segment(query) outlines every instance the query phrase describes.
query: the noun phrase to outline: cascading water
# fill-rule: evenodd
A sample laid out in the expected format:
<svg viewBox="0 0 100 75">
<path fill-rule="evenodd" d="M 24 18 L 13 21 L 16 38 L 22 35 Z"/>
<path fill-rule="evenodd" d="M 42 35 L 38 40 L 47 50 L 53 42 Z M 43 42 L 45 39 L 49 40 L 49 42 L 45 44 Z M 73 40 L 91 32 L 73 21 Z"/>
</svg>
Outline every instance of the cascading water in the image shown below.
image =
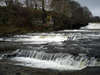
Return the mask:
<svg viewBox="0 0 100 75">
<path fill-rule="evenodd" d="M 81 28 L 82 29 L 100 29 L 100 23 L 90 23 L 86 26 Z"/>
<path fill-rule="evenodd" d="M 70 32 L 66 31 L 68 32 L 54 33 L 45 33 L 45 35 L 39 34 L 41 35 L 36 34 L 30 35 L 17 35 L 10 38 L 3 38 L 5 39 L 1 38 L 0 37 L 1 41 L 8 41 L 19 42 L 23 42 L 25 45 L 25 43 L 28 44 L 26 43 L 30 44 L 28 43 L 32 44 L 30 43 L 34 44 L 39 43 L 40 44 L 52 42 L 60 42 L 68 40 L 76 40 L 88 38 L 93 38 L 91 37 L 96 38 L 95 36 L 100 36 L 100 34 L 95 35 L 97 34 L 93 34 L 89 35 L 90 31 L 86 32 L 86 34 L 84 34 L 84 32 L 85 30 L 81 32 L 76 31 L 78 32 L 74 33 L 76 32 L 72 32 L 68 31 Z"/>
<path fill-rule="evenodd" d="M 12 64 L 17 65 L 19 65 L 31 67 L 36 68 L 49 69 L 66 70 L 81 70 L 87 67 L 94 66 L 100 66 L 100 62 L 99 64 L 98 59 L 100 60 L 100 51 L 98 50 L 100 47 L 100 30 L 67 30 L 65 31 L 61 31 L 53 33 L 29 33 L 25 35 L 17 35 L 10 37 L 8 37 L 0 38 L 0 49 L 3 49 L 8 48 L 16 50 L 16 51 L 8 53 L 1 54 L 0 57 L 1 60 L 5 59 L 6 60 L 15 61 L 17 62 Z"/>
<path fill-rule="evenodd" d="M 80 54 L 76 56 L 72 55 L 73 54 L 63 53 L 47 53 L 43 51 L 39 51 L 27 50 L 18 50 L 12 53 L 7 55 L 8 54 L 3 55 L 2 59 L 3 58 L 7 59 L 8 58 L 13 61 L 23 62 L 19 64 L 15 64 L 17 65 L 21 65 L 33 67 L 42 68 L 48 69 L 47 68 L 51 69 L 66 70 L 80 70 L 86 68 L 88 66 L 95 66 L 96 62 L 96 59 L 93 57 L 88 57 L 88 56 L 84 54 Z"/>
</svg>

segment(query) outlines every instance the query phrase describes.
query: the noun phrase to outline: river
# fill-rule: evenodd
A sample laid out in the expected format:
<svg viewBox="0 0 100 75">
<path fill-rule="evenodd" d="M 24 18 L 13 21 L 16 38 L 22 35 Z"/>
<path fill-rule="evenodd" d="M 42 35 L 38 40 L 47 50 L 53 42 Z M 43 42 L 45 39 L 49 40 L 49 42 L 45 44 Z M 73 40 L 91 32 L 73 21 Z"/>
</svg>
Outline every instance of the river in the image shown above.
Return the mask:
<svg viewBox="0 0 100 75">
<path fill-rule="evenodd" d="M 72 75 L 95 75 L 100 75 L 100 49 L 100 30 L 92 30 L 89 29 L 85 30 L 65 30 L 57 32 L 45 33 L 29 33 L 21 35 L 15 35 L 7 37 L 0 37 L 0 48 L 1 52 L 0 57 L 0 75 L 52 75 L 50 74 L 57 75 L 67 75 L 65 74 Z M 32 72 L 35 71 L 34 73 Z"/>
</svg>

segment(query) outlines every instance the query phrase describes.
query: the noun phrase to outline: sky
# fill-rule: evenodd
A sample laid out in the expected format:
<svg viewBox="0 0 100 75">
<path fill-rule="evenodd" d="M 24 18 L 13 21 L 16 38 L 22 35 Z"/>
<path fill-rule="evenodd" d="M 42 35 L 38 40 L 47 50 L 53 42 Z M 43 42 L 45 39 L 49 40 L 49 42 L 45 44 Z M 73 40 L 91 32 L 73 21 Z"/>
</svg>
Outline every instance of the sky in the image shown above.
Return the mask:
<svg viewBox="0 0 100 75">
<path fill-rule="evenodd" d="M 87 6 L 94 16 L 100 16 L 100 0 L 75 0 L 77 1 L 83 6 Z"/>
</svg>

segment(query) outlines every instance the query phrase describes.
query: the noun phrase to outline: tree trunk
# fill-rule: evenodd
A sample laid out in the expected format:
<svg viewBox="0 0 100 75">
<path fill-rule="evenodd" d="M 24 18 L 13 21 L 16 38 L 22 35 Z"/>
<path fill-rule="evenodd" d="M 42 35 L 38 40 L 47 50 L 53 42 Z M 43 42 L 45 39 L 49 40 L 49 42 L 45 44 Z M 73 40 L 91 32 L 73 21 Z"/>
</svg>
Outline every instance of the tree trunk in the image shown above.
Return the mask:
<svg viewBox="0 0 100 75">
<path fill-rule="evenodd" d="M 13 0 L 5 0 L 6 5 L 8 6 L 12 6 L 13 4 Z"/>
<path fill-rule="evenodd" d="M 46 23 L 46 19 L 47 15 L 45 9 L 45 2 L 46 1 L 42 0 L 42 9 L 43 13 L 42 18 L 42 23 L 45 24 Z"/>
<path fill-rule="evenodd" d="M 27 0 L 25 1 L 26 7 L 29 7 L 29 0 Z"/>
<path fill-rule="evenodd" d="M 38 7 L 36 0 L 34 0 L 34 8 L 37 9 L 37 5 Z"/>
<path fill-rule="evenodd" d="M 15 2 L 14 2 L 17 6 L 19 4 L 18 0 L 15 0 Z"/>
</svg>

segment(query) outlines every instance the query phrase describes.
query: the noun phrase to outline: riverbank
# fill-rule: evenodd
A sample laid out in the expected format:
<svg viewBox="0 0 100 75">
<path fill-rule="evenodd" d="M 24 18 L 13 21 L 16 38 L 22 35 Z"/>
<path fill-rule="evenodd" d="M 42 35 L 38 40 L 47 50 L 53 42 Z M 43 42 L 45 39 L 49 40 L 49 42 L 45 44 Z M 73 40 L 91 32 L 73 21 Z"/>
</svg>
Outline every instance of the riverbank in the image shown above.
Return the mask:
<svg viewBox="0 0 100 75">
<path fill-rule="evenodd" d="M 2 26 L 4 27 L 0 27 L 0 34 L 1 38 L 3 36 L 8 36 L 17 35 L 29 33 L 41 33 L 46 32 L 44 33 L 49 32 L 53 32 L 54 30 L 46 28 L 42 29 L 42 27 L 39 31 L 39 29 L 35 29 L 38 27 L 31 27 L 33 28 L 25 27 L 20 28 L 22 27 L 10 27 Z"/>
</svg>

